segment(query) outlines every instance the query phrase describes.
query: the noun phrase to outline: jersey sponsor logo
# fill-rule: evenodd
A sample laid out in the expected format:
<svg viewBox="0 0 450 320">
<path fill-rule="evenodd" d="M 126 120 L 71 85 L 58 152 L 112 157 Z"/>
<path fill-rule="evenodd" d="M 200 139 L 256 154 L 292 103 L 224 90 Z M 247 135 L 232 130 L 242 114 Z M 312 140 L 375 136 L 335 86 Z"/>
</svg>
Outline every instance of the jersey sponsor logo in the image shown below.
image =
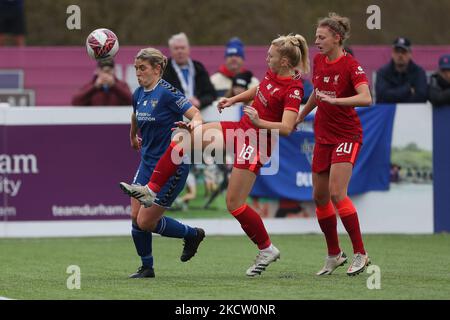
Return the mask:
<svg viewBox="0 0 450 320">
<path fill-rule="evenodd" d="M 316 96 L 319 92 L 320 93 L 327 95 L 331 97 L 336 98 L 336 91 L 318 90 L 320 89 L 316 88 Z"/>
<path fill-rule="evenodd" d="M 365 74 L 365 73 L 362 67 L 360 66 L 359 65 L 356 72 L 355 70 L 355 73 L 356 75 Z"/>
<path fill-rule="evenodd" d="M 257 96 L 261 102 L 266 108 L 267 106 L 267 100 L 263 95 L 259 89 L 259 86 L 257 89 Z"/>
<path fill-rule="evenodd" d="M 294 90 L 293 94 L 291 94 L 293 93 L 289 94 L 289 98 L 291 98 L 301 100 L 300 93 L 300 91 L 298 90 Z"/>
<path fill-rule="evenodd" d="M 156 121 L 156 118 L 151 116 L 151 114 L 149 113 L 144 112 L 140 112 L 136 111 L 136 117 L 138 121 Z"/>
</svg>

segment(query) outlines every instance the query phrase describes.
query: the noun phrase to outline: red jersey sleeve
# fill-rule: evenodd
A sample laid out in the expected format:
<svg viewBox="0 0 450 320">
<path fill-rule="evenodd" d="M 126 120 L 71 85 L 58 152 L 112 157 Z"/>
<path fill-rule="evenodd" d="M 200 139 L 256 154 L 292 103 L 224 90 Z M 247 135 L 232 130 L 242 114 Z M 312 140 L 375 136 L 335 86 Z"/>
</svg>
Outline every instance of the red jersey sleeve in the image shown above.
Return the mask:
<svg viewBox="0 0 450 320">
<path fill-rule="evenodd" d="M 354 59 L 352 59 L 350 63 L 350 67 L 351 79 L 353 86 L 355 89 L 359 86 L 363 84 L 368 84 L 368 80 L 366 74 L 364 70 L 359 63 L 359 62 Z"/>
<path fill-rule="evenodd" d="M 299 111 L 304 92 L 303 88 L 299 86 L 294 86 L 296 87 L 289 87 L 286 91 L 285 96 L 284 94 L 283 109 L 286 110 L 290 110 L 298 113 Z"/>
</svg>

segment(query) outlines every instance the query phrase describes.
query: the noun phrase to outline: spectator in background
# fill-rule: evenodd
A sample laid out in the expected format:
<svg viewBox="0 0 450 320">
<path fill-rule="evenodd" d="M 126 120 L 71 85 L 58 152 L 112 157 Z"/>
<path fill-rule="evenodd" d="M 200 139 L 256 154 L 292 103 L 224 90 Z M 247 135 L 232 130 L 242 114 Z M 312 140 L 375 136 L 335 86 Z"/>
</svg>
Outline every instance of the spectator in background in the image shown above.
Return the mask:
<svg viewBox="0 0 450 320">
<path fill-rule="evenodd" d="M 247 90 L 248 89 L 253 77 L 253 73 L 250 71 L 246 70 L 241 73 L 239 73 L 234 76 L 231 81 L 232 83 L 230 89 L 226 92 L 224 96 L 228 98 L 239 94 Z"/>
<path fill-rule="evenodd" d="M 431 103 L 435 106 L 450 105 L 450 53 L 439 58 L 439 70 L 431 76 L 430 82 L 429 93 L 429 99 Z"/>
<path fill-rule="evenodd" d="M 406 103 L 425 102 L 427 99 L 427 82 L 425 70 L 412 61 L 411 42 L 406 38 L 400 37 L 395 40 L 393 45 L 391 62 L 379 69 L 377 73 L 376 86 L 376 99 L 378 103 Z"/>
<path fill-rule="evenodd" d="M 355 56 L 353 50 L 348 46 L 344 46 L 344 50 L 348 53 L 350 53 L 354 58 Z"/>
<path fill-rule="evenodd" d="M 237 74 L 242 73 L 248 71 L 243 67 L 245 56 L 244 49 L 244 45 L 240 39 L 236 37 L 229 40 L 226 46 L 225 53 L 225 63 L 221 65 L 218 72 L 214 73 L 211 77 L 211 81 L 216 91 L 218 97 L 223 97 L 231 88 L 233 79 Z M 251 81 L 248 88 L 256 87 L 259 83 L 258 79 L 252 76 Z"/>
<path fill-rule="evenodd" d="M 197 187 L 196 189 L 197 184 L 195 174 L 194 174 L 191 169 L 186 180 L 185 191 L 185 193 L 181 196 L 175 199 L 174 204 L 178 207 L 183 211 L 187 211 L 189 208 L 189 203 L 190 201 L 195 199 L 197 195 Z"/>
<path fill-rule="evenodd" d="M 211 82 L 207 71 L 203 64 L 190 58 L 190 50 L 189 41 L 185 33 L 180 33 L 172 36 L 168 41 L 171 57 L 169 59 L 167 67 L 162 78 L 181 91 L 195 107 L 201 109 L 211 104 L 216 98 L 215 90 Z"/>
<path fill-rule="evenodd" d="M 11 35 L 13 42 L 15 46 L 25 46 L 25 34 L 26 30 L 25 25 L 24 4 L 24 0 L 0 0 L 0 47 L 5 45 L 5 35 Z"/>
<path fill-rule="evenodd" d="M 132 104 L 132 95 L 126 82 L 119 80 L 115 75 L 115 70 L 114 68 L 115 64 L 113 59 L 98 60 L 94 78 L 82 87 L 72 98 L 72 105 L 77 106 L 113 106 L 126 105 L 128 106 Z"/>
</svg>

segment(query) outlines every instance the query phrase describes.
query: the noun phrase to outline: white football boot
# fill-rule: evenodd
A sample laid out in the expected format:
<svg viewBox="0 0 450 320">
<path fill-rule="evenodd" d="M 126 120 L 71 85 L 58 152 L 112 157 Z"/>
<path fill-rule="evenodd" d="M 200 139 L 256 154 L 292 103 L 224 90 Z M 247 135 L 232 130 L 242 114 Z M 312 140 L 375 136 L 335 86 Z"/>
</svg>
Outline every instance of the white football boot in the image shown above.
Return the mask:
<svg viewBox="0 0 450 320">
<path fill-rule="evenodd" d="M 331 275 L 334 270 L 343 265 L 347 263 L 347 257 L 345 253 L 341 251 L 338 255 L 334 256 L 328 256 L 326 257 L 324 267 L 320 270 L 315 274 L 319 276 L 324 275 Z"/>
<path fill-rule="evenodd" d="M 270 263 L 274 262 L 280 258 L 280 252 L 275 246 L 271 245 L 271 250 L 260 250 L 257 256 L 256 257 L 255 262 L 246 272 L 247 276 L 253 276 L 260 275 L 267 268 Z"/>
<path fill-rule="evenodd" d="M 355 253 L 354 256 L 350 266 L 347 271 L 347 275 L 352 276 L 356 275 L 364 271 L 365 267 L 371 264 L 369 257 L 367 253 L 365 255 L 360 253 Z"/>
<path fill-rule="evenodd" d="M 136 199 L 143 205 L 146 207 L 150 207 L 155 199 L 156 199 L 156 193 L 155 193 L 146 186 L 143 186 L 134 184 L 130 185 L 122 181 L 119 185 L 122 190 L 128 195 Z"/>
</svg>

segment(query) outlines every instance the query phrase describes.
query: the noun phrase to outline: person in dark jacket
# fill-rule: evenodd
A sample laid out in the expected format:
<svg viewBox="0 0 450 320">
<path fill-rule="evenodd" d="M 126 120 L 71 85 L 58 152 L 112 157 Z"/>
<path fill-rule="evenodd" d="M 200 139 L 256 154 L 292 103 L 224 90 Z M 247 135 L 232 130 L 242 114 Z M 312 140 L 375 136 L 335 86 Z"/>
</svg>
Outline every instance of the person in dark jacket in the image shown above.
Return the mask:
<svg viewBox="0 0 450 320">
<path fill-rule="evenodd" d="M 190 48 L 187 36 L 183 32 L 172 36 L 168 42 L 171 58 L 169 58 L 167 66 L 162 78 L 181 91 L 195 107 L 201 109 L 211 104 L 216 98 L 216 92 L 211 82 L 207 71 L 203 64 L 190 58 Z"/>
<path fill-rule="evenodd" d="M 120 80 L 115 76 L 114 67 L 114 59 L 105 59 L 98 61 L 94 78 L 78 90 L 78 92 L 72 97 L 72 105 L 77 106 L 131 106 L 132 102 L 132 94 L 126 82 Z"/>
<path fill-rule="evenodd" d="M 411 42 L 406 38 L 399 37 L 394 41 L 392 53 L 392 60 L 386 65 L 377 71 L 376 86 L 376 99 L 377 103 L 407 103 L 426 102 L 428 90 L 426 74 L 423 69 L 412 61 Z"/>
<path fill-rule="evenodd" d="M 439 62 L 439 70 L 431 76 L 430 82 L 429 93 L 429 99 L 431 103 L 435 106 L 441 106 L 446 105 L 450 106 L 450 54 L 447 54 L 440 57 Z"/>
</svg>

